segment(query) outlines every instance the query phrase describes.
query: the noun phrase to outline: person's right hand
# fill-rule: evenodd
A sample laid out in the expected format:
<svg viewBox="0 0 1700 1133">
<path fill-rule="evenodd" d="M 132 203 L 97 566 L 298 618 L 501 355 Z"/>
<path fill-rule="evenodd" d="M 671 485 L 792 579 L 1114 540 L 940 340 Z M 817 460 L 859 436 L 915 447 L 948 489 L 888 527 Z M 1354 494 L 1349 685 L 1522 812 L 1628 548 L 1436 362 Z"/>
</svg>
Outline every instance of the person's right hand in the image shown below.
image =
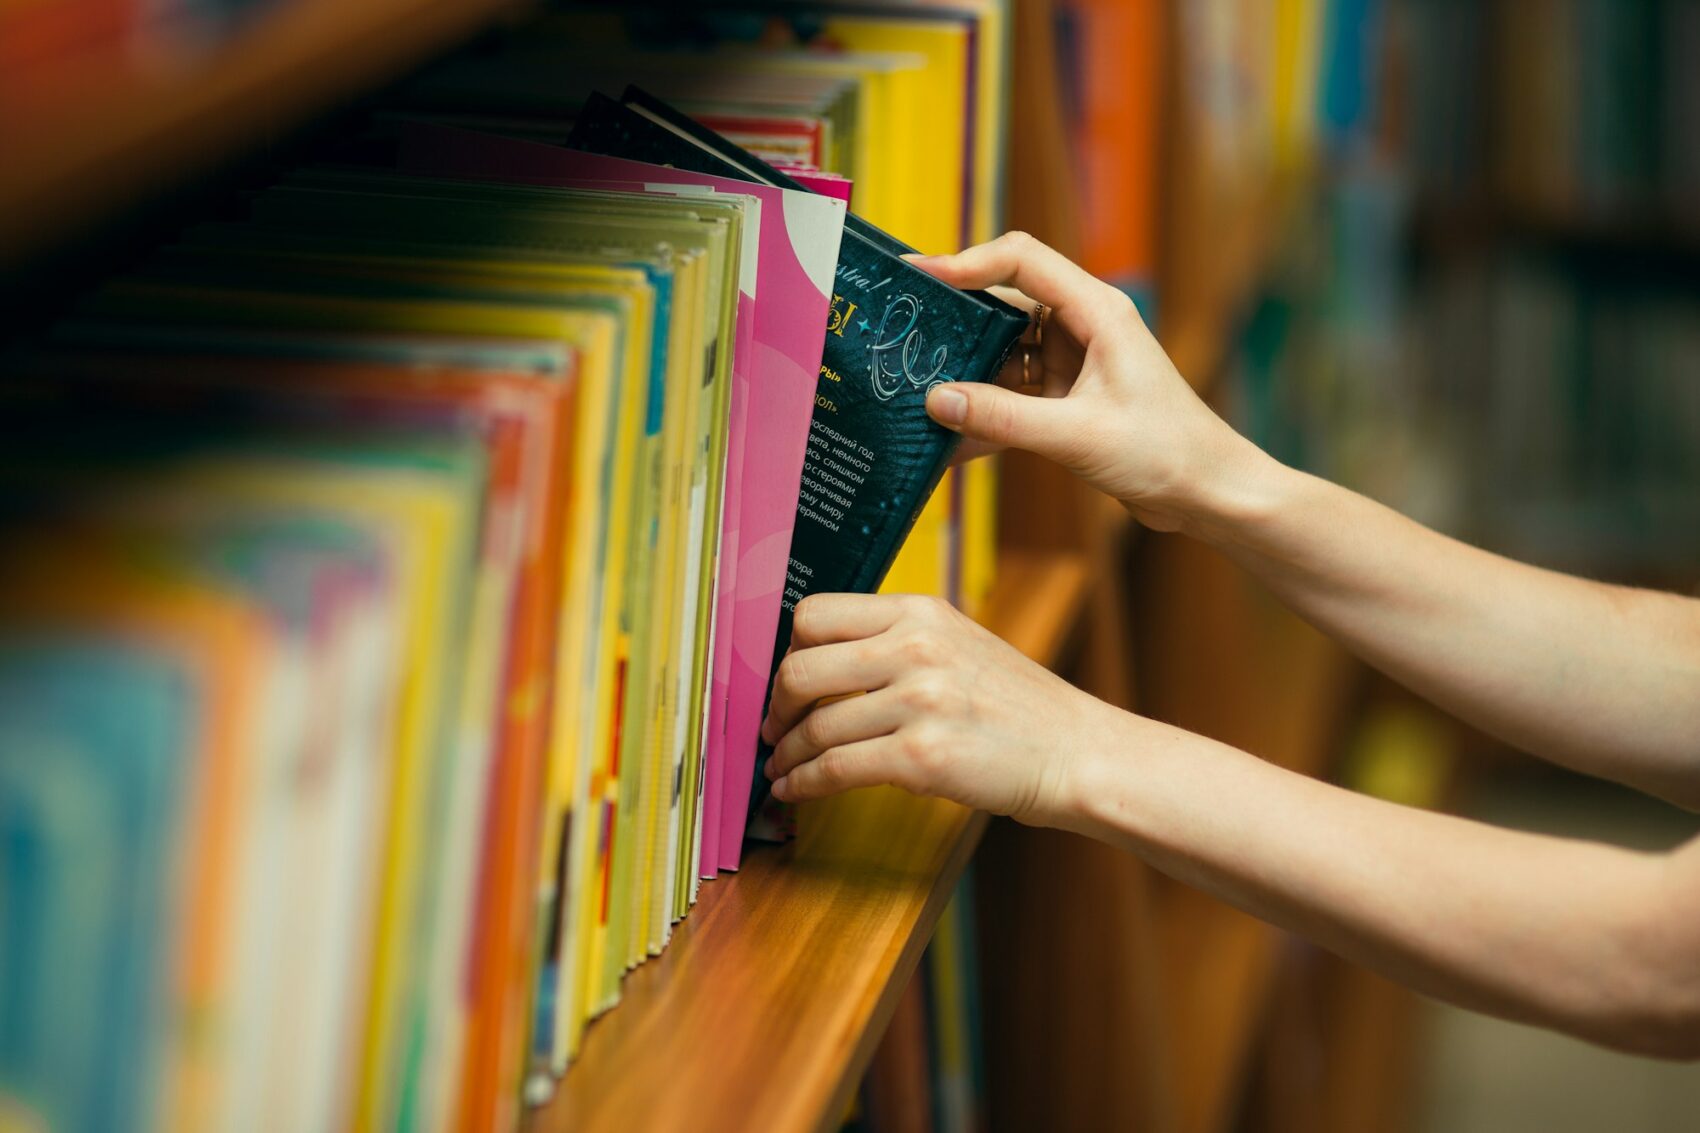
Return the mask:
<svg viewBox="0 0 1700 1133">
<path fill-rule="evenodd" d="M 1269 459 L 1212 412 L 1179 374 L 1143 322 L 1130 299 L 1025 233 L 1013 232 L 953 255 L 911 258 L 912 263 L 957 288 L 1016 288 L 1015 301 L 1029 308 L 1035 300 L 1050 308 L 1036 367 L 1042 368 L 1043 397 L 1027 396 L 993 383 L 946 383 L 932 390 L 926 405 L 931 416 L 983 450 L 1010 447 L 1029 450 L 1057 462 L 1121 502 L 1143 524 L 1161 530 L 1176 530 L 1247 483 Z M 1020 346 L 1004 377 L 1020 377 Z"/>
</svg>

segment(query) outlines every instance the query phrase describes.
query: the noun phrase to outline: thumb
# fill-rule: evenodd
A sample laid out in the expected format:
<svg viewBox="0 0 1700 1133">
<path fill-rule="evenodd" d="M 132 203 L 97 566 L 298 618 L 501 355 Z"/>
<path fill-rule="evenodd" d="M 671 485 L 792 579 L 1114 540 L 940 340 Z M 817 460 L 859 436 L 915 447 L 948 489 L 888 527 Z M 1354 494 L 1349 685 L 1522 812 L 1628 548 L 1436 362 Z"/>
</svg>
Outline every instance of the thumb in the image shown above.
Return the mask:
<svg viewBox="0 0 1700 1133">
<path fill-rule="evenodd" d="M 1060 448 L 1072 431 L 1066 400 L 1023 395 L 997 385 L 968 382 L 940 384 L 930 392 L 926 404 L 929 415 L 940 424 L 968 438 L 1000 446 L 1023 449 L 1049 456 Z"/>
</svg>

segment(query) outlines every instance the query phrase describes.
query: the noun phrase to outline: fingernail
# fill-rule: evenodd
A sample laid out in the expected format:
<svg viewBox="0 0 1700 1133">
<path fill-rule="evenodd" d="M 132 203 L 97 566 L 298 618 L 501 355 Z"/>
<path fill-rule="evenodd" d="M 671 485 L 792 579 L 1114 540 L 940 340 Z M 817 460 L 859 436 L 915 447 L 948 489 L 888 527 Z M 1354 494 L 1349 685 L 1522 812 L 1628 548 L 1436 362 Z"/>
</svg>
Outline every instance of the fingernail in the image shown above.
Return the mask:
<svg viewBox="0 0 1700 1133">
<path fill-rule="evenodd" d="M 927 399 L 926 405 L 929 413 L 938 422 L 949 427 L 959 427 L 965 420 L 968 409 L 968 401 L 964 394 L 946 385 L 935 388 Z"/>
<path fill-rule="evenodd" d="M 771 781 L 776 779 L 776 766 L 772 756 L 763 762 L 763 774 Z"/>
<path fill-rule="evenodd" d="M 786 797 L 788 790 L 788 777 L 781 777 L 773 781 L 771 788 L 772 795 L 781 802 L 788 801 Z"/>
<path fill-rule="evenodd" d="M 900 258 L 912 264 L 921 264 L 933 260 L 943 258 L 937 255 L 915 252 L 911 253 L 903 253 Z"/>
</svg>

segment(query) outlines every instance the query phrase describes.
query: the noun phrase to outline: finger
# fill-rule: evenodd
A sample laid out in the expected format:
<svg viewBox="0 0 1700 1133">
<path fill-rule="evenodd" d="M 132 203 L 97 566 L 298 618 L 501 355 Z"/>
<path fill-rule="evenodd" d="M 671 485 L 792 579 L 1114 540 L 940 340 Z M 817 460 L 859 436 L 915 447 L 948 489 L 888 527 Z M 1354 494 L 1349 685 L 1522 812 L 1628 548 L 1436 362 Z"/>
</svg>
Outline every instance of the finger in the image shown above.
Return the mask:
<svg viewBox="0 0 1700 1133">
<path fill-rule="evenodd" d="M 793 617 L 790 647 L 794 649 L 865 639 L 889 629 L 902 615 L 902 605 L 886 595 L 823 593 L 806 596 L 796 607 Z"/>
<path fill-rule="evenodd" d="M 778 741 L 766 767 L 766 773 L 770 779 L 775 779 L 829 749 L 889 734 L 897 729 L 908 715 L 903 704 L 886 689 L 819 706 L 808 712 Z"/>
<path fill-rule="evenodd" d="M 845 642 L 792 650 L 782 660 L 776 673 L 768 712 L 761 731 L 763 742 L 775 743 L 796 725 L 814 703 L 820 699 L 883 688 L 889 682 L 897 664 L 896 660 L 877 650 L 870 650 L 859 642 Z"/>
<path fill-rule="evenodd" d="M 937 386 L 929 393 L 925 407 L 936 422 L 968 438 L 998 446 L 1020 448 L 1048 456 L 1060 451 L 1080 431 L 1076 405 L 1068 399 L 1026 396 L 991 383 L 953 382 Z"/>
<path fill-rule="evenodd" d="M 1030 393 L 1034 392 L 1036 386 L 1042 390 L 1044 396 L 1055 397 L 1067 395 L 1084 361 L 1084 354 L 1064 335 L 1048 334 L 1036 350 L 1022 345 L 1011 351 L 997 375 L 996 384 Z"/>
<path fill-rule="evenodd" d="M 960 288 L 985 288 L 997 285 L 1011 286 L 1053 309 L 1053 317 L 1084 345 L 1105 321 L 1126 315 L 1133 310 L 1125 295 L 1078 267 L 1067 258 L 1025 233 L 1012 232 L 952 255 L 913 258 L 910 262 L 945 282 Z"/>
<path fill-rule="evenodd" d="M 902 767 L 895 740 L 888 735 L 829 749 L 774 781 L 771 792 L 782 802 L 799 802 L 826 797 L 846 790 L 892 783 Z"/>
<path fill-rule="evenodd" d="M 1016 288 L 997 284 L 985 286 L 984 289 L 1003 301 L 1030 315 L 1034 314 L 1037 305 L 1036 301 Z"/>
</svg>

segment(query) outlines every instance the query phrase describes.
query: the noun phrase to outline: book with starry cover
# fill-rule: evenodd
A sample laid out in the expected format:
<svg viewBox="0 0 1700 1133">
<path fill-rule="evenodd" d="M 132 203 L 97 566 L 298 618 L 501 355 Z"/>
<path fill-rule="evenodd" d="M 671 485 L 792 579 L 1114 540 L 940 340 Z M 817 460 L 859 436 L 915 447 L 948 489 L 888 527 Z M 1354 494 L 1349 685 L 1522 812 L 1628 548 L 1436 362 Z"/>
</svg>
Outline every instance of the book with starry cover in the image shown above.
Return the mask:
<svg viewBox="0 0 1700 1133">
<path fill-rule="evenodd" d="M 992 381 L 1027 325 L 1027 315 L 988 293 L 953 289 L 900 257 L 915 250 L 853 214 L 846 219 L 829 312 L 773 660 L 774 669 L 789 645 L 793 609 L 802 598 L 814 592 L 875 592 L 908 532 L 948 466 L 959 437 L 931 421 L 923 408 L 928 390 L 945 381 Z M 567 143 L 574 148 L 789 188 L 801 188 L 798 182 L 634 86 L 619 101 L 598 93 L 589 98 Z M 751 783 L 752 811 L 766 800 L 767 782 L 758 772 Z M 770 752 L 761 749 L 758 769 Z"/>
</svg>

